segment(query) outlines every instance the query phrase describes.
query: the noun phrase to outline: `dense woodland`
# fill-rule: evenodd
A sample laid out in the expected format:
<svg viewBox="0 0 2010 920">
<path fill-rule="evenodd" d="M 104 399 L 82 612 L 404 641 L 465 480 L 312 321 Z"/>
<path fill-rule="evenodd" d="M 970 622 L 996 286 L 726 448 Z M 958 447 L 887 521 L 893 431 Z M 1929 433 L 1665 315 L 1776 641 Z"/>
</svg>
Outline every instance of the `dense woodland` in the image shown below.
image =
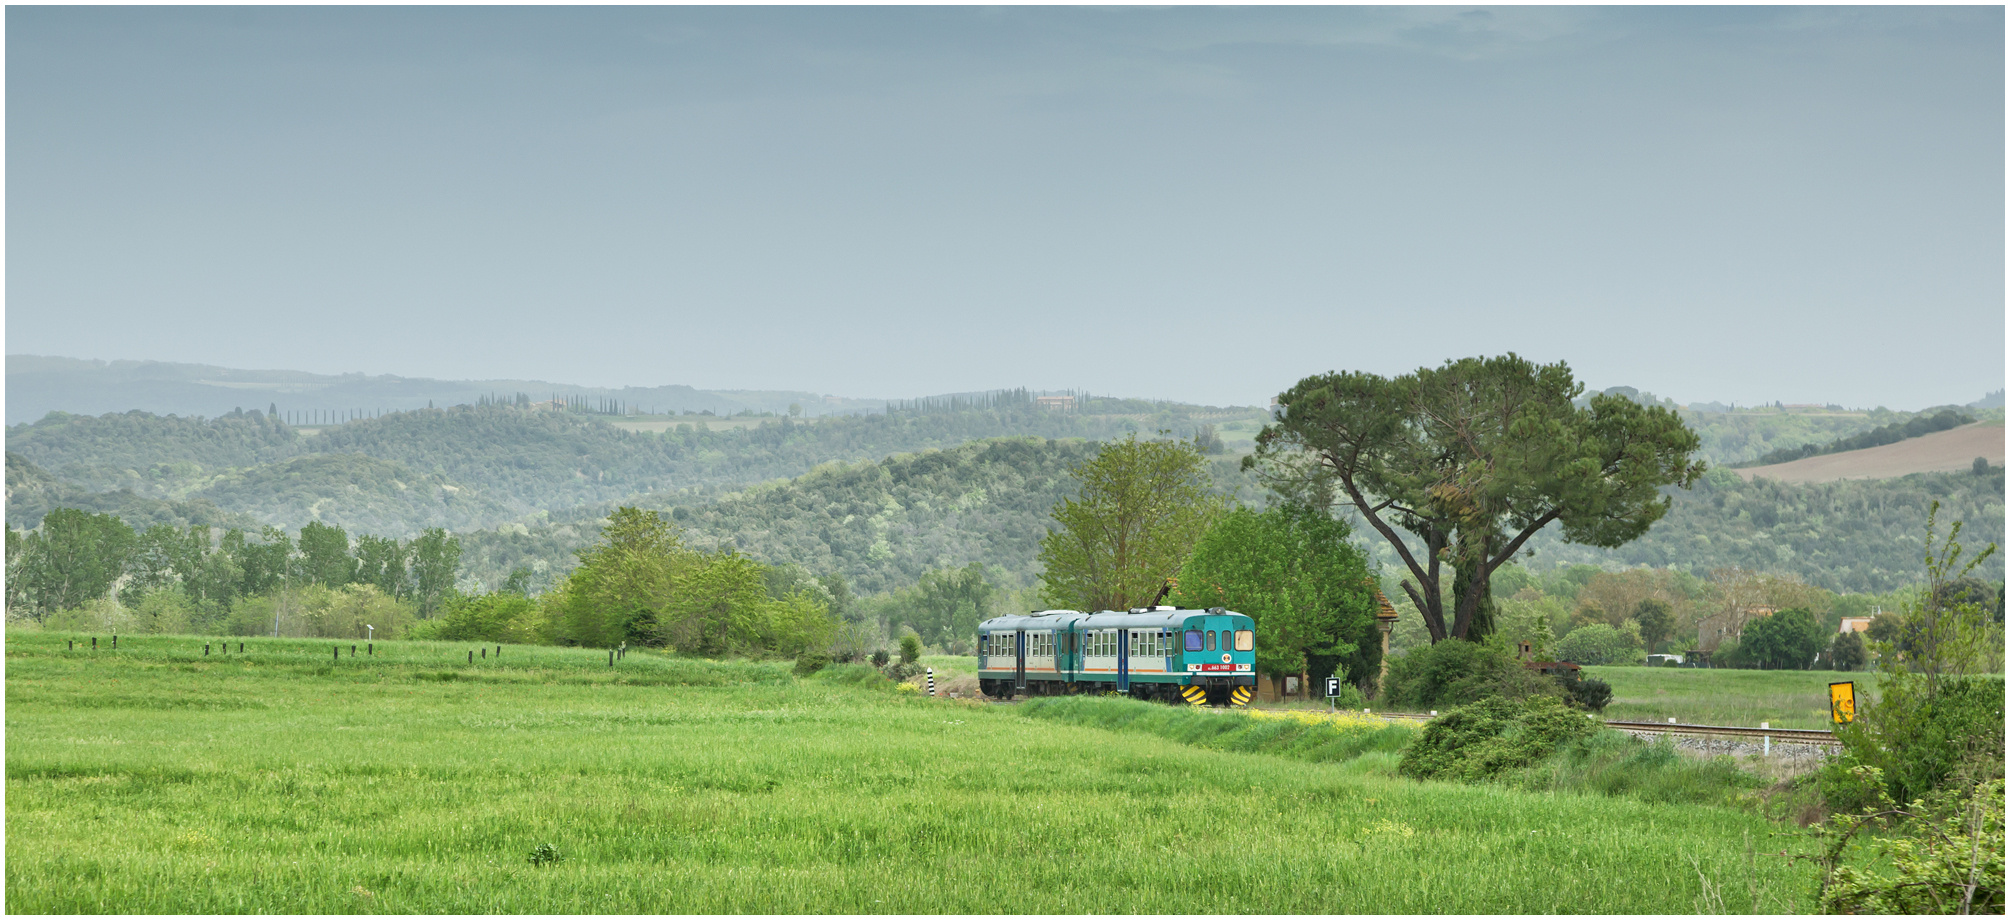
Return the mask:
<svg viewBox="0 0 2010 920">
<path fill-rule="evenodd" d="M 711 431 L 701 415 L 660 434 L 623 431 L 594 416 L 497 405 L 403 412 L 353 421 L 307 437 L 258 410 L 212 419 L 163 417 L 137 412 L 94 417 L 58 414 L 8 431 L 8 451 L 87 492 L 127 491 L 149 498 L 178 501 L 201 498 L 291 529 L 313 520 L 406 535 L 428 526 L 485 527 L 583 505 L 599 505 L 649 493 L 697 495 L 797 475 L 834 460 L 870 459 L 1004 435 L 1102 438 L 1141 428 L 1135 417 L 1043 411 L 1027 401 L 982 409 L 939 412 L 927 407 L 806 422 L 780 417 L 746 430 Z M 1193 434 L 1200 424 L 1181 413 L 1162 411 L 1144 419 L 1181 435 Z M 373 459 L 383 464 L 301 464 L 261 471 L 258 467 L 338 454 Z M 9 524 L 30 527 L 37 519 L 9 505 Z"/>
<path fill-rule="evenodd" d="M 1986 472 L 1921 473 L 1894 479 L 1791 484 L 1761 478 L 1747 483 L 1728 470 L 1712 470 L 1691 489 L 1675 493 L 1671 511 L 1641 538 L 1613 550 L 1567 544 L 1546 533 L 1532 542 L 1531 568 L 1571 565 L 1678 567 L 1697 572 L 1726 567 L 1744 567 L 1790 574 L 1834 592 L 1884 593 L 1919 580 L 1924 520 L 1933 501 L 1942 502 L 1942 519 L 1965 521 L 1964 538 L 1976 546 L 2004 541 L 2004 468 L 1992 467 Z M 1989 578 L 2003 578 L 2003 562 L 2000 557 L 1986 564 Z"/>
<path fill-rule="evenodd" d="M 1050 510 L 1075 486 L 1069 473 L 1116 434 L 1163 431 L 1204 444 L 1215 490 L 1244 506 L 1266 503 L 1257 481 L 1213 432 L 1220 410 L 1097 397 L 1076 411 L 1037 410 L 1022 391 L 891 405 L 887 414 L 802 421 L 783 415 L 744 430 L 709 430 L 700 415 L 661 434 L 628 432 L 590 414 L 533 410 L 507 403 L 387 414 L 305 435 L 258 410 L 209 419 L 127 413 L 93 417 L 58 414 L 8 431 L 8 520 L 17 537 L 57 507 L 107 513 L 145 534 L 150 527 L 207 528 L 216 553 L 231 539 L 257 545 L 267 524 L 297 536 L 306 525 L 339 529 L 405 545 L 428 529 L 454 534 L 460 550 L 455 581 L 460 596 L 539 595 L 563 588 L 620 504 L 661 512 L 691 552 L 736 555 L 760 566 L 772 600 L 801 594 L 844 622 L 868 622 L 884 636 L 908 627 L 946 648 L 979 617 L 1037 602 L 1037 544 L 1051 527 Z M 1570 545 L 1543 533 L 1518 569 L 1538 587 L 1552 638 L 1574 631 L 1575 590 L 1601 571 L 1645 567 L 1688 588 L 1663 590 L 1684 629 L 1700 620 L 1713 571 L 1761 571 L 1834 595 L 1887 596 L 1917 581 L 1921 522 L 1935 499 L 1975 543 L 2003 540 L 2002 469 L 1983 473 L 1923 474 L 1891 480 L 1789 485 L 1712 470 L 1690 490 L 1671 490 L 1673 508 L 1645 536 L 1613 551 Z M 1713 464 L 1931 428 L 1940 418 L 1900 413 L 1826 414 L 1765 409 L 1683 413 Z M 1494 595 L 1510 602 L 1529 588 L 1510 576 Z M 1359 541 L 1392 574 L 1381 541 Z M 2001 581 L 2001 557 L 1978 575 Z M 1624 633 L 1632 609 L 1604 625 Z"/>
</svg>

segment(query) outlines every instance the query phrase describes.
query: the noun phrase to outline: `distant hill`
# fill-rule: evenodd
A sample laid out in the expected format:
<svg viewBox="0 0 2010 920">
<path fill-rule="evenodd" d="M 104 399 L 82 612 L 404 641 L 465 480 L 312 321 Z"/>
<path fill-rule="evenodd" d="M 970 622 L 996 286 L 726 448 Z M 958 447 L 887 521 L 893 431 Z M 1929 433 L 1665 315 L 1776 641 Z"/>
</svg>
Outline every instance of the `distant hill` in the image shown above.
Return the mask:
<svg viewBox="0 0 2010 920">
<path fill-rule="evenodd" d="M 783 417 L 729 430 L 709 430 L 704 416 L 656 432 L 627 431 L 596 415 L 497 404 L 399 412 L 327 427 L 308 435 L 255 409 L 206 420 L 135 412 L 90 416 L 59 413 L 7 430 L 8 450 L 84 493 L 124 491 L 163 501 L 202 499 L 293 529 L 310 520 L 337 520 L 387 535 L 410 533 L 431 525 L 473 530 L 589 510 L 646 495 L 689 504 L 761 482 L 794 477 L 833 461 L 863 461 L 1001 436 L 1103 439 L 1164 429 L 1189 438 L 1208 424 L 1195 418 L 1197 408 L 1097 399 L 1097 410 L 1133 410 L 1122 414 L 1047 411 L 1022 392 L 1015 397 L 993 396 L 978 407 L 926 405 L 877 414 L 798 421 Z M 1261 410 L 1205 410 L 1208 417 L 1248 427 Z M 344 457 L 340 462 L 301 463 L 312 457 Z"/>
<path fill-rule="evenodd" d="M 1977 423 L 1879 446 L 1819 455 L 1783 463 L 1739 469 L 1734 472 L 1748 481 L 1761 477 L 1789 483 L 1822 482 L 1849 479 L 1885 479 L 1927 472 L 1950 472 L 1970 469 L 1978 456 L 1997 467 L 2005 465 L 2005 426 L 2001 423 Z"/>
<path fill-rule="evenodd" d="M 707 390 L 681 385 L 651 387 L 599 388 L 532 380 L 507 379 L 456 381 L 360 374 L 326 375 L 284 370 L 245 370 L 204 365 L 146 361 L 103 361 L 32 355 L 6 356 L 6 418 L 9 425 L 35 421 L 53 410 L 88 415 L 139 410 L 159 415 L 221 416 L 237 409 L 278 409 L 283 420 L 289 413 L 408 410 L 476 403 L 484 397 L 526 394 L 535 401 L 575 398 L 593 402 L 616 399 L 643 410 L 678 412 L 707 410 L 723 415 L 745 410 L 782 413 L 795 403 L 810 415 L 872 411 L 882 408 L 885 400 L 844 398 L 794 391 Z"/>
<path fill-rule="evenodd" d="M 75 508 L 95 513 L 112 513 L 140 530 L 158 523 L 184 527 L 195 525 L 255 529 L 261 522 L 250 515 L 223 510 L 210 500 L 166 501 L 138 495 L 129 490 L 92 491 L 60 480 L 16 454 L 9 452 L 5 456 L 6 494 L 6 522 L 9 527 L 30 528 L 37 526 L 48 512 L 60 507 Z"/>
<path fill-rule="evenodd" d="M 768 483 L 708 500 L 659 495 L 638 497 L 629 503 L 669 513 L 693 546 L 732 548 L 774 565 L 798 565 L 814 574 L 842 574 L 856 593 L 873 593 L 908 586 L 928 570 L 983 563 L 1003 585 L 1029 587 L 1038 579 L 1037 544 L 1051 527 L 1051 508 L 1076 490 L 1071 470 L 1094 455 L 1099 445 L 1079 439 L 1001 438 L 859 462 L 827 464 L 794 479 Z M 463 535 L 463 568 L 472 582 L 491 587 L 501 584 L 514 567 L 531 568 L 541 585 L 572 568 L 574 551 L 593 542 L 610 505 L 553 516 L 549 521 Z M 1259 488 L 1232 457 L 1219 457 L 1212 463 L 1216 489 L 1241 501 L 1261 502 Z"/>
<path fill-rule="evenodd" d="M 429 527 L 468 530 L 507 520 L 519 514 L 512 504 L 497 500 L 480 490 L 459 486 L 437 475 L 416 472 L 402 464 L 354 454 L 318 454 L 228 472 L 193 497 L 293 531 L 312 521 L 340 526 L 351 533 L 408 538 Z"/>
<path fill-rule="evenodd" d="M 1919 473 L 1896 478 L 1794 483 L 1762 478 L 1747 482 L 1731 470 L 1712 470 L 1691 490 L 1673 490 L 1673 507 L 1645 536 L 1612 550 L 1567 544 L 1547 530 L 1530 541 L 1535 567 L 1587 563 L 1606 567 L 1679 566 L 1702 575 L 1715 568 L 1732 566 L 1796 574 L 1808 582 L 1834 591 L 1881 593 L 1921 581 L 1924 575 L 1919 551 L 1931 502 L 1941 501 L 1940 521 L 1943 529 L 1956 520 L 1964 521 L 1963 544 L 1974 550 L 2005 539 L 2004 470 L 1999 465 L 1983 476 L 1971 472 Z M 2000 552 L 1976 574 L 1991 581 L 2004 579 L 2004 560 Z"/>
</svg>

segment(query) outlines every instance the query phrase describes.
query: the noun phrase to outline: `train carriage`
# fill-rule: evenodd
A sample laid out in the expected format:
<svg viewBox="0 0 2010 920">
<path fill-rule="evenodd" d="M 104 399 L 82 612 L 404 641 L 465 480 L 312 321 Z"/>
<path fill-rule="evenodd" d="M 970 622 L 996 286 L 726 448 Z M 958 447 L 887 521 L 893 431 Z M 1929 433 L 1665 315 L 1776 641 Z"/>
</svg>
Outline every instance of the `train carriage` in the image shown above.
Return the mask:
<svg viewBox="0 0 2010 920">
<path fill-rule="evenodd" d="M 1069 610 L 1053 610 L 993 618 L 978 625 L 979 680 L 982 693 L 994 699 L 1009 699 L 1016 695 L 1056 695 L 1089 692 L 1122 692 L 1137 698 L 1214 705 L 1246 705 L 1255 686 L 1253 621 L 1247 616 L 1220 608 L 1201 610 L 1156 607 L 1091 613 Z"/>
</svg>

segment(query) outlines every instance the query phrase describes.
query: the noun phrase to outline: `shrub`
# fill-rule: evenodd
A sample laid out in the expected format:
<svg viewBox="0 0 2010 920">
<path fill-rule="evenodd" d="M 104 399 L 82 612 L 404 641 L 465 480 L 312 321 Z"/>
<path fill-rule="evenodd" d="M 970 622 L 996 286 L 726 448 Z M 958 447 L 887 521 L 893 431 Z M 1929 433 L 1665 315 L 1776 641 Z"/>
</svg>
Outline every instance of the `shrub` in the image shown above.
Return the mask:
<svg viewBox="0 0 2010 920">
<path fill-rule="evenodd" d="M 830 656 L 822 653 L 805 651 L 798 656 L 793 667 L 793 673 L 800 677 L 810 675 L 822 670 L 831 664 Z"/>
<path fill-rule="evenodd" d="M 912 664 L 917 661 L 921 654 L 922 649 L 919 637 L 913 634 L 908 634 L 900 637 L 899 643 L 901 663 L 906 664 Z"/>
<path fill-rule="evenodd" d="M 1515 700 L 1539 695 L 1562 698 L 1562 690 L 1556 681 L 1522 667 L 1505 646 L 1448 639 L 1430 646 L 1416 648 L 1390 660 L 1389 673 L 1379 699 L 1384 707 L 1398 710 L 1421 711 L 1462 706 L 1492 695 Z"/>
<path fill-rule="evenodd" d="M 1636 637 L 1629 632 L 1619 630 L 1607 624 L 1600 623 L 1579 627 L 1564 637 L 1558 645 L 1557 654 L 1559 659 L 1583 665 L 1598 665 L 1630 663 L 1640 658 L 1640 647 Z"/>
<path fill-rule="evenodd" d="M 1359 688 L 1354 685 L 1343 680 L 1340 685 L 1339 695 L 1333 699 L 1332 704 L 1335 708 L 1342 710 L 1355 710 L 1366 708 L 1368 704 L 1365 696 Z"/>
<path fill-rule="evenodd" d="M 879 668 L 885 668 L 889 662 L 891 657 L 887 650 L 882 648 L 873 652 L 871 656 L 871 662 L 874 667 Z"/>
<path fill-rule="evenodd" d="M 1966 761 L 1980 761 L 1974 771 L 2002 776 L 2004 745 L 2004 684 L 1991 678 L 1964 677 L 1943 679 L 1937 694 L 1907 694 L 1904 679 L 1887 678 L 1882 700 L 1864 708 L 1855 723 L 1837 727 L 1836 734 L 1845 747 L 1843 770 L 1858 765 L 1876 767 L 1886 783 L 1886 792 L 1894 801 L 1909 802 L 1936 789 Z M 1837 781 L 1832 797 L 1854 805 L 1864 805 L 1863 796 Z M 1825 776 L 1833 782 L 1840 778 L 1833 770 Z"/>
<path fill-rule="evenodd" d="M 1563 744 L 1599 731 L 1600 726 L 1582 714 L 1569 709 L 1555 697 L 1535 696 L 1519 701 L 1493 697 L 1450 711 L 1426 724 L 1399 764 L 1399 774 L 1420 779 L 1441 779 L 1475 782 L 1497 779 L 1510 770 L 1528 767 L 1556 753 Z"/>
<path fill-rule="evenodd" d="M 1857 814 L 1837 815 L 1813 831 L 1828 841 L 1817 861 L 1823 870 L 1820 905 L 1823 912 L 1911 914 L 1944 913 L 2002 914 L 2005 906 L 2004 782 L 2000 775 L 1971 785 L 1961 783 L 1901 806 L 1883 792 L 1885 784 L 1874 767 L 1856 767 L 1864 787 L 1875 791 L 1875 799 Z M 1870 861 L 1849 851 L 1859 841 L 1883 851 Z"/>
<path fill-rule="evenodd" d="M 1595 712 L 1601 712 L 1611 700 L 1613 694 L 1609 683 L 1597 678 L 1584 677 L 1577 680 L 1563 682 L 1568 701 L 1572 706 Z"/>
</svg>

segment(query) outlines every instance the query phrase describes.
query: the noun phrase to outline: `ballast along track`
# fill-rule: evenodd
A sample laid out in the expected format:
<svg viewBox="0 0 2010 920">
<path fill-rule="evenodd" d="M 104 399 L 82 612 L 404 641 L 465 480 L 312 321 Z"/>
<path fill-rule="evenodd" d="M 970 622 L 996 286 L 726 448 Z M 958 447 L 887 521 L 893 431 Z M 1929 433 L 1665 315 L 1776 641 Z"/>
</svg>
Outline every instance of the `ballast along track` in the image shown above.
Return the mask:
<svg viewBox="0 0 2010 920">
<path fill-rule="evenodd" d="M 1625 721 L 1607 721 L 1606 725 L 1611 728 L 1626 731 L 1711 737 L 1750 738 L 1754 739 L 1769 738 L 1775 743 L 1791 743 L 1837 745 L 1841 743 L 1830 731 L 1816 730 L 1714 726 Z"/>
<path fill-rule="evenodd" d="M 1819 730 L 1717 726 L 1655 722 L 1608 720 L 1603 724 L 1612 729 L 1632 732 L 1710 737 L 1761 739 L 1770 738 L 1775 743 L 1792 743 L 1834 745 L 1840 744 L 1831 731 Z M 1385 718 L 1427 722 L 1433 717 L 1427 713 L 1378 712 L 1372 714 Z"/>
</svg>

